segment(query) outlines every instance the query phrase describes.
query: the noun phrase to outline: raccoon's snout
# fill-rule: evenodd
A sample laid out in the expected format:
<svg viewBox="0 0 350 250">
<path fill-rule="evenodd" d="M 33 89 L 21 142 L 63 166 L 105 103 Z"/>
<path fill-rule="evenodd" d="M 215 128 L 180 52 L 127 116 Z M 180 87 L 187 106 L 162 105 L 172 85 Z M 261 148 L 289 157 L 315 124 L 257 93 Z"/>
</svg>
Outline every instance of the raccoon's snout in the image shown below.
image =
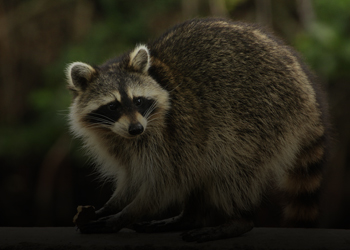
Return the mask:
<svg viewBox="0 0 350 250">
<path fill-rule="evenodd" d="M 128 130 L 129 134 L 134 136 L 142 134 L 144 130 L 144 128 L 141 123 L 137 122 L 138 123 L 130 124 L 130 125 Z"/>
</svg>

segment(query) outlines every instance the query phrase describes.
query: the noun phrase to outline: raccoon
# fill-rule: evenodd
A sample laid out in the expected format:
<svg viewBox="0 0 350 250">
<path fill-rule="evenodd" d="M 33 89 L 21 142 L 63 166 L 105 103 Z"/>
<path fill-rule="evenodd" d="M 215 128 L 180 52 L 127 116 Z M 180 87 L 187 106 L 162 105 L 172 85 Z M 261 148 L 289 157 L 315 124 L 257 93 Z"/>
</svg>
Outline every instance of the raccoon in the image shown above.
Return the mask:
<svg viewBox="0 0 350 250">
<path fill-rule="evenodd" d="M 82 138 L 88 152 L 93 158 L 102 177 L 112 180 L 117 186 L 110 200 L 96 213 L 98 219 L 79 227 L 82 233 L 111 233 L 132 225 L 135 230 L 142 232 L 184 231 L 182 238 L 186 241 L 207 241 L 239 236 L 253 229 L 253 212 L 264 196 L 265 190 L 272 185 L 277 186 L 287 201 L 284 211 L 285 222 L 294 222 L 298 225 L 310 225 L 317 220 L 319 213 L 317 198 L 321 187 L 322 175 L 327 146 L 327 106 L 315 79 L 294 50 L 256 25 L 215 18 L 205 18 L 186 21 L 174 27 L 152 42 L 137 46 L 132 50 L 99 66 L 93 66 L 80 62 L 71 63 L 67 68 L 68 88 L 74 93 L 69 116 L 71 130 L 76 137 Z M 142 222 L 142 218 L 160 213 L 176 203 L 181 209 L 181 214 L 170 219 Z"/>
</svg>

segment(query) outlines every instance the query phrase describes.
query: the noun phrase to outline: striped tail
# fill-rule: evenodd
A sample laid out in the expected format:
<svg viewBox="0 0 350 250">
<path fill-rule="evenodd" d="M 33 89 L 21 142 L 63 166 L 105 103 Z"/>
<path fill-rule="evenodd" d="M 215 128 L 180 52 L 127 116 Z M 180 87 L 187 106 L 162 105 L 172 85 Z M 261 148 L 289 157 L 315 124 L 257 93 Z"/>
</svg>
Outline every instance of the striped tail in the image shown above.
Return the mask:
<svg viewBox="0 0 350 250">
<path fill-rule="evenodd" d="M 294 167 L 286 175 L 281 187 L 285 194 L 286 201 L 287 203 L 284 209 L 284 217 L 286 226 L 299 227 L 314 227 L 318 225 L 319 211 L 319 201 L 324 169 L 325 161 L 326 137 L 324 135 L 310 145 L 304 148 L 301 152 Z"/>
</svg>

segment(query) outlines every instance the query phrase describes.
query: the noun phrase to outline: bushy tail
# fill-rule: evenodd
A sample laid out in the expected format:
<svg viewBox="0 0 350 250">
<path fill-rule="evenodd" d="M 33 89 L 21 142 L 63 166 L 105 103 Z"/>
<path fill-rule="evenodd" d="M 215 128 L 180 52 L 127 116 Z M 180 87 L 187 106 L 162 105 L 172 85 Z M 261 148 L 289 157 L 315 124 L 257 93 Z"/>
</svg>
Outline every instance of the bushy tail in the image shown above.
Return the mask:
<svg viewBox="0 0 350 250">
<path fill-rule="evenodd" d="M 284 208 L 284 217 L 286 226 L 301 227 L 314 227 L 318 225 L 319 209 L 319 201 L 325 163 L 326 139 L 324 135 L 302 150 L 293 169 L 290 170 L 286 175 L 281 187 L 285 193 L 286 205 Z"/>
</svg>

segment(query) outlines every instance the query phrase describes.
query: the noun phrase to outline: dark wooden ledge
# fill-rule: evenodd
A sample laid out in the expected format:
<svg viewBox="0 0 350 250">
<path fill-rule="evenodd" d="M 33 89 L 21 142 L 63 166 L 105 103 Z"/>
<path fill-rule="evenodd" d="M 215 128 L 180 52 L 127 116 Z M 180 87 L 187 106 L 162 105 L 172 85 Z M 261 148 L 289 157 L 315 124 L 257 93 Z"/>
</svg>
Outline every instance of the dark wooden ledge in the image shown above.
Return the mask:
<svg viewBox="0 0 350 250">
<path fill-rule="evenodd" d="M 329 249 L 333 250 L 340 249 L 350 249 L 350 230 L 324 229 L 296 229 L 274 228 L 255 228 L 250 232 L 238 238 L 202 243 L 188 243 L 183 241 L 178 233 L 144 234 L 136 233 L 130 230 L 123 230 L 117 234 L 94 235 L 83 235 L 76 231 L 73 227 L 51 228 L 3 228 L 0 228 L 0 249 L 14 249 L 18 250 L 23 249 L 63 249 L 67 250 L 80 249 L 109 250 L 126 249 L 130 250 L 135 249 L 160 249 L 164 250 L 173 249 L 196 249 L 200 250 L 211 249 L 238 249 L 242 250 L 283 249 Z"/>
</svg>

